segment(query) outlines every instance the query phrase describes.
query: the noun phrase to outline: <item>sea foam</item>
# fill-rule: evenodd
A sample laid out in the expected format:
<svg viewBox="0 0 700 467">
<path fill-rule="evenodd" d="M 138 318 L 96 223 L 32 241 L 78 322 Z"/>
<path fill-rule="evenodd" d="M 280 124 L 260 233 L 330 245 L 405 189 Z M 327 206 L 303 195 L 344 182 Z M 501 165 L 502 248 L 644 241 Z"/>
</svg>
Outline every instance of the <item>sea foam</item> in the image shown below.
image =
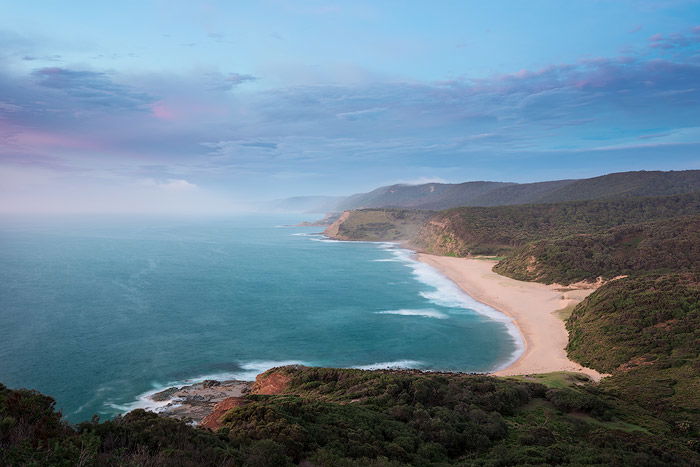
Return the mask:
<svg viewBox="0 0 700 467">
<path fill-rule="evenodd" d="M 367 365 L 355 366 L 351 368 L 366 370 L 393 369 L 415 369 L 419 368 L 424 365 L 423 362 L 418 361 L 414 360 L 397 360 L 399 361 L 384 362 L 380 362 Z"/>
<path fill-rule="evenodd" d="M 419 292 L 421 296 L 436 305 L 454 309 L 462 309 L 466 312 L 475 312 L 492 320 L 502 323 L 506 328 L 511 338 L 515 348 L 511 355 L 501 363 L 495 366 L 494 371 L 507 367 L 519 357 L 524 351 L 524 341 L 517 327 L 510 317 L 487 305 L 476 300 L 463 291 L 450 279 L 434 268 L 415 259 L 415 254 L 412 250 L 401 248 L 399 242 L 374 242 L 360 241 L 355 243 L 367 243 L 374 244 L 379 248 L 390 253 L 393 258 L 384 258 L 373 260 L 378 262 L 387 261 L 397 261 L 403 263 L 410 268 L 415 279 L 424 284 L 430 286 L 433 290 Z M 343 244 L 351 241 L 334 240 L 326 237 L 311 239 L 319 242 Z M 397 310 L 405 313 L 383 313 L 386 314 L 407 314 L 405 310 Z"/>
<path fill-rule="evenodd" d="M 177 402 L 171 399 L 160 401 L 153 400 L 152 396 L 166 389 L 173 387 L 182 387 L 208 380 L 224 381 L 229 380 L 254 381 L 257 375 L 266 371 L 272 368 L 291 365 L 308 365 L 304 362 L 295 360 L 289 360 L 287 361 L 251 361 L 240 364 L 241 371 L 225 372 L 208 374 L 182 380 L 173 381 L 163 384 L 154 382 L 151 389 L 137 396 L 136 400 L 125 404 L 119 404 L 108 402 L 104 405 L 123 412 L 128 412 L 137 409 L 143 409 L 155 412 L 161 412 L 167 405 Z"/>
<path fill-rule="evenodd" d="M 490 319 L 504 324 L 513 341 L 515 348 L 512 354 L 503 362 L 497 365 L 494 371 L 507 367 L 519 357 L 524 350 L 524 343 L 521 335 L 511 318 L 491 307 L 476 300 L 463 291 L 451 280 L 436 269 L 415 259 L 415 252 L 400 247 L 394 242 L 382 242 L 377 244 L 379 248 L 392 254 L 393 258 L 403 263 L 410 268 L 415 279 L 424 284 L 430 286 L 433 290 L 419 292 L 420 295 L 436 305 L 455 309 L 462 309 L 475 312 Z"/>
<path fill-rule="evenodd" d="M 379 314 L 398 315 L 405 316 L 415 316 L 431 318 L 440 319 L 446 319 L 450 316 L 444 313 L 434 309 L 401 309 L 397 310 L 391 310 L 376 312 L 374 313 Z"/>
</svg>

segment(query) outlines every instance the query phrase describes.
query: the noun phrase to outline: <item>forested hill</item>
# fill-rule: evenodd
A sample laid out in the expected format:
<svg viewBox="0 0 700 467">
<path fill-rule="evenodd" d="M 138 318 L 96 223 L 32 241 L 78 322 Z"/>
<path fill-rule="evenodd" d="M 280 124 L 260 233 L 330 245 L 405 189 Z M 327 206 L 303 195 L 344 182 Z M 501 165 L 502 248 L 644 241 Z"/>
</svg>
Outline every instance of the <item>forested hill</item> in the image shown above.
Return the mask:
<svg viewBox="0 0 700 467">
<path fill-rule="evenodd" d="M 630 401 L 634 401 L 653 411 L 668 422 L 679 433 L 692 433 L 700 428 L 700 292 L 700 272 L 684 272 L 668 274 L 635 276 L 616 280 L 605 284 L 575 308 L 567 323 L 569 334 L 568 355 L 584 365 L 613 375 L 601 381 L 602 389 Z M 700 442 L 696 434 L 691 444 L 700 451 Z"/>
<path fill-rule="evenodd" d="M 700 170 L 687 170 L 666 172 L 658 171 L 644 171 L 616 173 L 603 176 L 576 181 L 538 199 L 537 202 L 545 203 L 594 199 L 664 196 L 700 191 Z"/>
<path fill-rule="evenodd" d="M 666 171 L 643 171 L 615 173 L 587 179 L 575 180 L 562 180 L 523 184 L 481 181 L 456 184 L 432 183 L 416 185 L 393 185 L 378 188 L 370 192 L 353 195 L 339 202 L 335 208 L 339 211 L 366 208 L 404 208 L 434 210 L 439 210 L 463 206 L 493 206 L 563 202 L 568 201 L 638 197 L 643 196 L 666 196 L 700 191 L 700 170 Z"/>
<path fill-rule="evenodd" d="M 350 196 L 338 204 L 338 209 L 343 210 L 367 208 L 402 208 L 425 209 L 442 209 L 470 204 L 474 200 L 478 199 L 501 188 L 519 185 L 510 183 L 479 181 L 456 184 L 432 183 L 417 185 L 408 185 L 400 184 L 381 187 L 367 193 L 362 193 Z"/>
<path fill-rule="evenodd" d="M 581 281 L 594 281 L 599 277 L 605 280 L 621 275 L 627 275 L 641 272 L 700 271 L 700 215 L 669 219 L 653 222 L 620 226 L 601 232 L 543 239 L 522 246 L 496 265 L 493 271 L 520 280 L 566 284 Z"/>
<path fill-rule="evenodd" d="M 595 233 L 617 226 L 690 215 L 700 214 L 700 192 L 683 195 L 642 198 L 625 198 L 612 200 L 568 202 L 564 203 L 490 207 L 465 207 L 441 211 L 430 218 L 411 241 L 414 246 L 429 253 L 456 256 L 506 254 L 516 248 L 537 240 L 548 239 L 577 234 Z"/>
</svg>

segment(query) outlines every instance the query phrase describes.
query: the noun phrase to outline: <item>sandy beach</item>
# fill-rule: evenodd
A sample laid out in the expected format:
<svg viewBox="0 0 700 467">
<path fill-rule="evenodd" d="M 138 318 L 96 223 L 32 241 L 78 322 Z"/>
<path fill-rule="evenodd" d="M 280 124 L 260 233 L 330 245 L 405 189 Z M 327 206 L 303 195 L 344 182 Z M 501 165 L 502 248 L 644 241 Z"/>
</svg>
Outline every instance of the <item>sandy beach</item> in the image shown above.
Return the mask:
<svg viewBox="0 0 700 467">
<path fill-rule="evenodd" d="M 568 334 L 563 321 L 558 315 L 558 311 L 579 302 L 595 290 L 594 288 L 567 287 L 520 281 L 499 275 L 491 270 L 498 261 L 437 256 L 420 253 L 416 256 L 418 260 L 437 269 L 453 281 L 463 290 L 475 299 L 492 307 L 511 317 L 523 336 L 525 349 L 523 355 L 506 368 L 493 373 L 499 376 L 519 375 L 563 371 L 582 372 L 597 382 L 603 376 L 595 370 L 584 367 L 568 359 L 565 350 L 568 340 Z"/>
</svg>

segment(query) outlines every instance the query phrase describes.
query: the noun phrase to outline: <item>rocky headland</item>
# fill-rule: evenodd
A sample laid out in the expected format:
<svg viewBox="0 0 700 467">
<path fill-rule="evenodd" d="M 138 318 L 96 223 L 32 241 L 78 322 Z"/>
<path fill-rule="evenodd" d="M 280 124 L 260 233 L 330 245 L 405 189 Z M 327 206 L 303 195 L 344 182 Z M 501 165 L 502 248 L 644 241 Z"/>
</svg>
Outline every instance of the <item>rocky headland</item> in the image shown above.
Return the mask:
<svg viewBox="0 0 700 467">
<path fill-rule="evenodd" d="M 254 382 L 247 381 L 231 380 L 224 381 L 206 380 L 202 382 L 180 387 L 172 387 L 149 396 L 152 401 L 159 403 L 169 401 L 166 405 L 160 407 L 158 411 L 161 415 L 186 421 L 192 424 L 205 426 L 214 425 L 211 415 L 219 412 L 223 413 L 227 410 L 243 403 L 245 395 L 251 391 Z"/>
</svg>

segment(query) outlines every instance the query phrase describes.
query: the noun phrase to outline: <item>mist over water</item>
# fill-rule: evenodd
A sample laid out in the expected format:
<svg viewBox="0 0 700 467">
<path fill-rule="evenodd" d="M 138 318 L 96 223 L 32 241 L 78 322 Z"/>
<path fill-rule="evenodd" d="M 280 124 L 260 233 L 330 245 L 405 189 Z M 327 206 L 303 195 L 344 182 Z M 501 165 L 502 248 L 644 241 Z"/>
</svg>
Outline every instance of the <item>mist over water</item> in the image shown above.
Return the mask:
<svg viewBox="0 0 700 467">
<path fill-rule="evenodd" d="M 520 345 L 509 319 L 462 293 L 454 284 L 429 267 L 412 260 L 410 252 L 386 243 L 334 242 L 314 234 L 320 227 L 281 227 L 302 220 L 296 216 L 247 216 L 231 218 L 140 218 L 4 219 L 0 228 L 0 381 L 8 386 L 34 388 L 53 396 L 69 421 L 82 421 L 97 413 L 106 418 L 146 404 L 142 395 L 175 384 L 204 379 L 250 379 L 267 368 L 290 363 L 370 369 L 392 367 L 479 372 L 491 370 L 511 360 Z"/>
</svg>

